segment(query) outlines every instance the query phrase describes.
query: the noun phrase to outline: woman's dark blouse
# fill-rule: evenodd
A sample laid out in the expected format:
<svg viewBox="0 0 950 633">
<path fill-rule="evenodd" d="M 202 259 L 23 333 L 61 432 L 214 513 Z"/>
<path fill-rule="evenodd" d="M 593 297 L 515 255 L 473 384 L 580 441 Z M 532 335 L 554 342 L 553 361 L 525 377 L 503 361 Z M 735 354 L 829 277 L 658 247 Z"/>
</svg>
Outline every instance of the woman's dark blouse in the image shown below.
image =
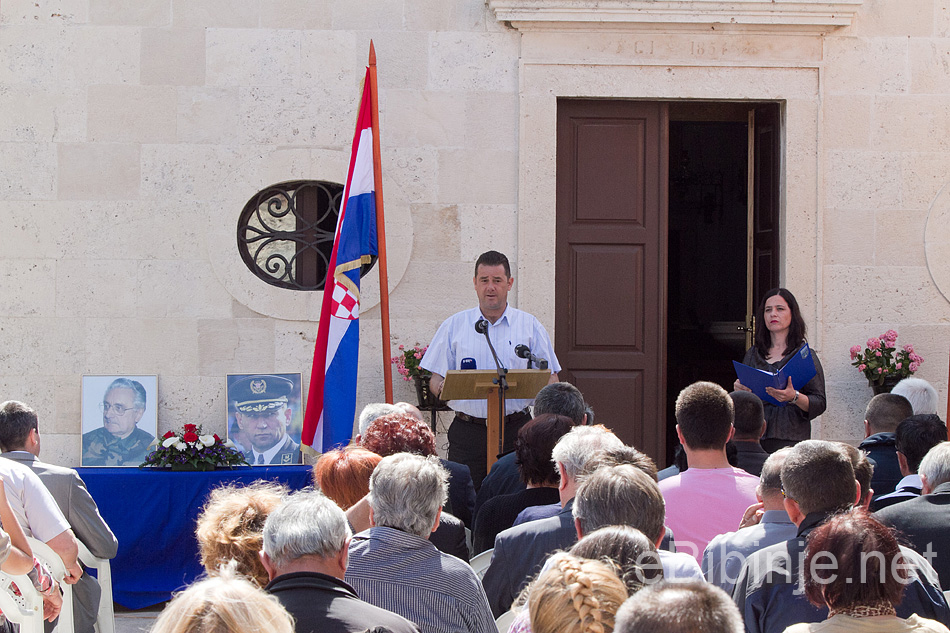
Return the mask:
<svg viewBox="0 0 950 633">
<path fill-rule="evenodd" d="M 809 412 L 802 411 L 797 405 L 790 403 L 783 407 L 763 402 L 767 429 L 764 438 L 797 441 L 811 439 L 811 420 L 823 413 L 826 408 L 825 383 L 822 366 L 815 351 L 811 349 L 811 356 L 815 364 L 816 376 L 803 386 L 794 385 L 801 395 L 809 399 Z M 754 346 L 747 350 L 742 363 L 755 368 L 776 372 L 796 353 L 797 349 L 776 363 L 768 363 Z"/>
</svg>

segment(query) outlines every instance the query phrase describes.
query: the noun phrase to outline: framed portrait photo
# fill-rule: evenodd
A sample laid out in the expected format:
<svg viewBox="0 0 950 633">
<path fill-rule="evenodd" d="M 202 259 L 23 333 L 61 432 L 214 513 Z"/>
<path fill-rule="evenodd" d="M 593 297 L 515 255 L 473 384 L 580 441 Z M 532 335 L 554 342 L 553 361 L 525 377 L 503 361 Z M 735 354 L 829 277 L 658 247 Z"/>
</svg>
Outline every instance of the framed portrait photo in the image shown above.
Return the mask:
<svg viewBox="0 0 950 633">
<path fill-rule="evenodd" d="M 300 443 L 303 419 L 301 377 L 299 373 L 252 374 L 232 374 L 227 376 L 228 419 L 227 423 L 228 437 L 243 452 L 248 464 L 255 466 L 300 464 L 301 460 Z"/>
<path fill-rule="evenodd" d="M 143 461 L 157 433 L 158 377 L 154 375 L 86 375 L 82 377 L 81 408 L 82 451 L 81 462 L 82 467 L 138 467 Z"/>
</svg>

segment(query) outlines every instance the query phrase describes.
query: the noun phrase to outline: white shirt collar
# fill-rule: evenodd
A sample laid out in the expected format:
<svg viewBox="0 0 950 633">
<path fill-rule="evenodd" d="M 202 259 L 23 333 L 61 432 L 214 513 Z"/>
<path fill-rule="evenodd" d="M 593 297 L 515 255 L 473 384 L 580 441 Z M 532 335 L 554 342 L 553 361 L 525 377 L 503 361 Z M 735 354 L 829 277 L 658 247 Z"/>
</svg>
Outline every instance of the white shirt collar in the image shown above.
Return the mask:
<svg viewBox="0 0 950 633">
<path fill-rule="evenodd" d="M 263 465 L 271 464 L 271 462 L 276 455 L 282 448 L 286 442 L 286 434 L 281 437 L 281 439 L 274 446 L 263 453 L 264 460 L 263 461 Z M 258 464 L 258 455 L 262 454 L 252 448 L 254 464 Z"/>
<path fill-rule="evenodd" d="M 491 327 L 495 327 L 503 322 L 508 322 L 510 309 L 512 309 L 510 303 L 508 303 L 505 310 L 499 319 L 493 323 L 481 313 L 480 307 L 476 307 L 473 312 L 473 318 L 472 322 L 473 326 L 478 321 L 483 318 L 488 321 Z"/>
</svg>

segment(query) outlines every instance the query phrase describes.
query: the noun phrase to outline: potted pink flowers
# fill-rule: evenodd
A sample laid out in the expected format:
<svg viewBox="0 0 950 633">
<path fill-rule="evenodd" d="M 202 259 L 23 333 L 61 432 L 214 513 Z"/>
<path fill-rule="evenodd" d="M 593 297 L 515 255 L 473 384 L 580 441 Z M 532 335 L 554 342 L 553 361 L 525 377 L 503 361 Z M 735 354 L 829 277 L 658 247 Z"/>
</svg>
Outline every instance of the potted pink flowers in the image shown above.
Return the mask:
<svg viewBox="0 0 950 633">
<path fill-rule="evenodd" d="M 442 407 L 443 403 L 429 391 L 430 372 L 420 367 L 420 362 L 428 347 L 420 347 L 418 343 L 408 348 L 403 344 L 398 345 L 399 354 L 392 357 L 391 361 L 396 367 L 397 371 L 405 381 L 414 381 L 420 409 L 429 410 Z"/>
<path fill-rule="evenodd" d="M 864 349 L 857 345 L 850 348 L 851 364 L 864 374 L 875 394 L 889 392 L 897 382 L 915 373 L 924 359 L 915 352 L 912 345 L 906 345 L 898 352 L 896 341 L 899 333 L 891 329 L 879 337 L 873 337 L 868 340 Z"/>
</svg>

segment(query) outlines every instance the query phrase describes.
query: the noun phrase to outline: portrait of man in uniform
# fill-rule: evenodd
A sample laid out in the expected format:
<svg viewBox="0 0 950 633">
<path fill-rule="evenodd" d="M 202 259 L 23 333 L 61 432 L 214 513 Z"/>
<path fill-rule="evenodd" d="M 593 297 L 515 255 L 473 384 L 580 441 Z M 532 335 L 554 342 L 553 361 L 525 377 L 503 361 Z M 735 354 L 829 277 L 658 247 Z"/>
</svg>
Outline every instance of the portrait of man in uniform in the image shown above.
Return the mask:
<svg viewBox="0 0 950 633">
<path fill-rule="evenodd" d="M 228 375 L 229 427 L 230 438 L 241 446 L 248 464 L 255 465 L 287 465 L 300 463 L 300 439 L 302 416 L 300 404 L 301 384 L 300 374 L 284 374 Z"/>
<path fill-rule="evenodd" d="M 157 376 L 84 376 L 82 382 L 82 466 L 137 467 L 143 462 L 157 431 Z"/>
</svg>

